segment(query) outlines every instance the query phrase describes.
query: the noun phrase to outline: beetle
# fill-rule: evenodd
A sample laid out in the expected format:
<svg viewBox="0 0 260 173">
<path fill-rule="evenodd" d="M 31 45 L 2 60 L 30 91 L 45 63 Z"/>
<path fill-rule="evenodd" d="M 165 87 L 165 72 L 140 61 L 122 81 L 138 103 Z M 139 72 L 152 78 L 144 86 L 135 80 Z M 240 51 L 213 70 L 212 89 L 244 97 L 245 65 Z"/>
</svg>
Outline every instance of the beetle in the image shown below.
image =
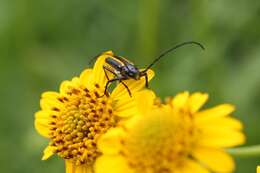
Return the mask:
<svg viewBox="0 0 260 173">
<path fill-rule="evenodd" d="M 147 89 L 148 87 L 148 76 L 147 71 L 164 56 L 169 53 L 176 49 L 189 44 L 193 44 L 198 46 L 203 50 L 205 50 L 204 46 L 201 43 L 193 41 L 188 41 L 190 42 L 184 42 L 180 44 L 176 45 L 160 54 L 157 58 L 153 59 L 155 60 L 143 70 L 138 69 L 132 62 L 127 59 L 117 55 L 109 56 L 105 59 L 105 65 L 103 65 L 103 69 L 105 73 L 105 75 L 108 81 L 107 82 L 105 86 L 104 95 L 102 96 L 107 95 L 107 93 L 108 87 L 110 83 L 117 81 L 123 85 L 127 90 L 130 97 L 132 96 L 131 92 L 127 85 L 123 82 L 126 80 L 132 79 L 136 80 L 140 80 L 141 77 L 145 77 L 145 85 Z M 107 71 L 113 74 L 115 78 L 109 79 Z M 96 59 L 96 58 L 97 57 L 93 58 Z"/>
<path fill-rule="evenodd" d="M 108 80 L 105 86 L 105 90 L 104 92 L 106 95 L 109 84 L 113 82 L 118 81 L 127 89 L 128 93 L 130 96 L 131 98 L 131 92 L 127 85 L 124 82 L 124 80 L 132 79 L 136 80 L 140 80 L 140 78 L 144 76 L 145 78 L 145 85 L 148 89 L 148 76 L 146 72 L 149 69 L 141 71 L 133 64 L 133 63 L 126 59 L 122 57 L 115 55 L 112 57 L 107 57 L 105 60 L 105 62 L 110 66 L 104 65 L 103 66 L 104 71 L 107 79 Z M 115 77 L 113 79 L 109 79 L 107 72 L 113 73 Z"/>
</svg>

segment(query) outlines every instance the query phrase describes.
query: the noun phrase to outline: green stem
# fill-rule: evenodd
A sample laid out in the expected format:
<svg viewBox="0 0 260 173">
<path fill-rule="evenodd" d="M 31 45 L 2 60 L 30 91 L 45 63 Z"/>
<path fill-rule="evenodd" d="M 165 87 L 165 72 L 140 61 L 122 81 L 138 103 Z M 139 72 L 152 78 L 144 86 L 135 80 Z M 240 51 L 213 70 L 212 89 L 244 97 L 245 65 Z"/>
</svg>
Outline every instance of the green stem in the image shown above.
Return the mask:
<svg viewBox="0 0 260 173">
<path fill-rule="evenodd" d="M 260 145 L 254 145 L 256 146 L 251 146 L 241 147 L 237 148 L 227 149 L 227 152 L 235 157 L 253 157 L 260 156 Z"/>
<path fill-rule="evenodd" d="M 154 57 L 156 52 L 158 40 L 157 36 L 158 32 L 160 8 L 160 0 L 140 0 L 139 3 L 140 3 L 139 20 L 139 37 L 138 41 L 139 57 L 145 58 L 146 57 Z"/>
</svg>

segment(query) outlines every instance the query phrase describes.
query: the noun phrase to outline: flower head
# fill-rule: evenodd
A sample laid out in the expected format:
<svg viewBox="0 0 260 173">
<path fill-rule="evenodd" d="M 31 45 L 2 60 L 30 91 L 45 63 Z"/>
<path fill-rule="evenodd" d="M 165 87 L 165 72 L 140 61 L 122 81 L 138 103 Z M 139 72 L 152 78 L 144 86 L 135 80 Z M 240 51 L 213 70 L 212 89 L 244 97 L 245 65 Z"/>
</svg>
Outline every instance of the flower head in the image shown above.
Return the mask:
<svg viewBox="0 0 260 173">
<path fill-rule="evenodd" d="M 206 110 L 198 111 L 207 100 L 208 95 L 200 93 L 190 94 L 186 92 L 179 94 L 173 98 L 168 99 L 167 103 L 163 104 L 155 100 L 155 95 L 150 91 L 143 91 L 146 96 L 137 97 L 142 115 L 135 116 L 126 122 L 120 127 L 112 128 L 99 139 L 98 146 L 104 154 L 98 158 L 95 167 L 96 173 L 118 173 L 122 172 L 127 173 L 205 173 L 213 172 L 220 173 L 228 173 L 234 171 L 234 164 L 233 160 L 224 150 L 224 148 L 238 145 L 243 143 L 245 139 L 241 130 L 243 125 L 238 121 L 229 115 L 234 111 L 234 107 L 229 104 L 223 104 Z"/>
<path fill-rule="evenodd" d="M 75 77 L 70 81 L 65 81 L 61 84 L 59 92 L 52 92 L 52 91 L 43 93 L 40 103 L 41 110 L 35 114 L 35 127 L 42 136 L 49 138 L 50 142 L 46 149 L 44 151 L 43 160 L 48 159 L 51 155 L 56 154 L 66 160 L 66 169 L 68 173 L 79 173 L 86 172 L 90 169 L 100 152 L 97 147 L 97 141 L 99 137 L 112 127 L 122 118 L 134 115 L 137 111 L 136 105 L 133 98 L 129 96 L 123 85 L 119 84 L 117 86 L 110 95 L 104 95 L 104 91 L 107 80 L 103 70 L 106 56 L 113 56 L 113 53 L 109 51 L 102 54 L 96 62 L 93 69 L 87 69 L 81 73 L 80 77 Z M 143 88 L 145 83 L 144 79 L 137 80 L 139 81 L 131 80 L 123 81 L 131 91 L 133 95 Z M 153 75 L 153 73 L 151 70 L 147 72 L 150 80 Z"/>
</svg>

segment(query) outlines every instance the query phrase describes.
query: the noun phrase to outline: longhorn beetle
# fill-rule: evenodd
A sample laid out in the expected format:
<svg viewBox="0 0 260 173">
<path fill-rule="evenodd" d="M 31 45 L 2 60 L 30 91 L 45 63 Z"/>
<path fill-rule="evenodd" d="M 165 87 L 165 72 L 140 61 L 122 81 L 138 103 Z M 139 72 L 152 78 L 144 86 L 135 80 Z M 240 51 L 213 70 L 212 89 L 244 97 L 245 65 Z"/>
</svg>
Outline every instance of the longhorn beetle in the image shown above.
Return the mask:
<svg viewBox="0 0 260 173">
<path fill-rule="evenodd" d="M 155 57 L 154 61 L 143 70 L 141 71 L 131 62 L 123 57 L 114 55 L 112 57 L 111 55 L 106 58 L 105 61 L 108 65 L 103 65 L 103 69 L 105 73 L 105 75 L 108 81 L 107 82 L 105 86 L 104 96 L 105 94 L 106 96 L 109 84 L 113 82 L 118 81 L 126 88 L 128 92 L 130 97 L 131 97 L 131 92 L 127 85 L 123 82 L 129 79 L 140 80 L 141 77 L 145 77 L 145 85 L 148 89 L 148 78 L 147 71 L 157 62 L 163 57 L 167 54 L 171 52 L 176 49 L 189 44 L 193 44 L 198 46 L 202 49 L 205 50 L 204 46 L 200 43 L 198 42 L 190 41 L 188 42 L 184 42 L 173 47 L 167 50 L 162 53 L 156 58 Z M 107 72 L 113 73 L 115 77 L 113 79 L 109 79 Z M 96 58 L 97 57 L 93 58 L 96 59 Z"/>
</svg>

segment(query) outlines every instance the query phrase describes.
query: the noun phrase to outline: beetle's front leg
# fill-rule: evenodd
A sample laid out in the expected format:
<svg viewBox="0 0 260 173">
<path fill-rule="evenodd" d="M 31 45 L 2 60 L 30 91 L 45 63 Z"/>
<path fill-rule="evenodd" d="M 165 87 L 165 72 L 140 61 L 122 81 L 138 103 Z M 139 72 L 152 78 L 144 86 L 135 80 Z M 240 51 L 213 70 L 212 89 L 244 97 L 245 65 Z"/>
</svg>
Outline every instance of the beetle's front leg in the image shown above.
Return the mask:
<svg viewBox="0 0 260 173">
<path fill-rule="evenodd" d="M 145 87 L 148 88 L 149 88 L 149 86 L 148 75 L 146 71 L 142 71 L 141 73 L 142 74 L 140 75 L 145 77 Z"/>
<path fill-rule="evenodd" d="M 105 91 L 103 97 L 106 93 L 107 96 L 107 89 L 109 85 L 111 82 L 108 82 L 112 80 L 114 79 L 112 79 L 110 80 L 108 75 L 107 72 L 109 72 L 115 75 L 117 77 L 115 79 L 120 77 L 113 71 L 113 70 L 108 67 L 104 65 L 103 64 L 103 69 L 106 77 L 108 81 L 107 82 L 105 87 Z"/>
<path fill-rule="evenodd" d="M 105 95 L 107 95 L 107 92 L 109 84 L 115 81 L 120 81 L 125 78 L 119 77 L 118 76 L 113 79 L 108 80 L 105 86 L 105 88 L 104 95 L 102 97 Z"/>
<path fill-rule="evenodd" d="M 123 86 L 124 84 L 124 86 L 127 90 L 130 97 L 132 97 L 131 91 L 130 90 L 126 84 L 121 80 L 120 83 L 122 83 Z"/>
<path fill-rule="evenodd" d="M 148 77 L 147 73 L 145 73 L 145 84 L 146 88 L 149 88 L 149 84 Z"/>
<path fill-rule="evenodd" d="M 108 81 L 109 80 L 110 80 L 108 75 L 107 72 L 109 72 L 115 75 L 116 76 L 118 76 L 112 69 L 104 65 L 103 64 L 103 69 L 106 77 Z"/>
</svg>

